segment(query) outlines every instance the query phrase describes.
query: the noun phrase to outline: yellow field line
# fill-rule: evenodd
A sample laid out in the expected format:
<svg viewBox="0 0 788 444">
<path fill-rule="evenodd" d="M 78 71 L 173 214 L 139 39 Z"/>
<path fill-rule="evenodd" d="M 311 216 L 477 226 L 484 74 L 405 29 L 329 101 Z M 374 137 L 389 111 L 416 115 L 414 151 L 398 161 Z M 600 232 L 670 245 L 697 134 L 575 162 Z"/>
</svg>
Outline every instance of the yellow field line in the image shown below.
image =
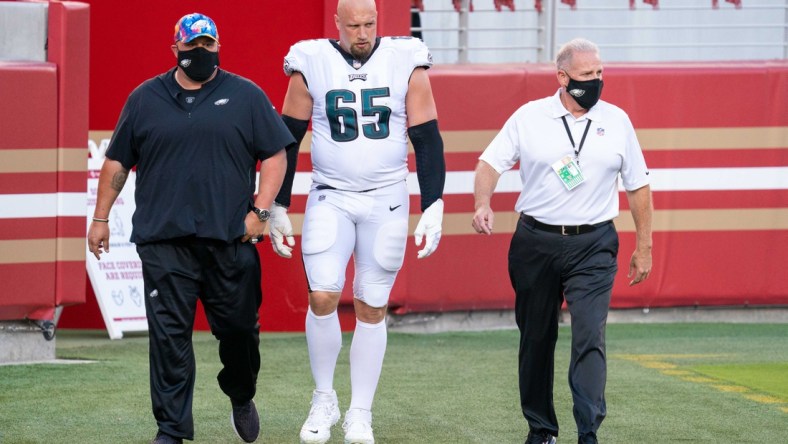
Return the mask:
<svg viewBox="0 0 788 444">
<path fill-rule="evenodd" d="M 774 396 L 756 393 L 752 393 L 749 388 L 737 385 L 732 385 L 724 381 L 701 374 L 688 369 L 680 369 L 678 365 L 667 361 L 672 360 L 690 359 L 719 357 L 725 355 L 699 354 L 689 354 L 685 355 L 675 354 L 667 354 L 663 355 L 655 354 L 618 354 L 610 357 L 633 362 L 646 368 L 658 370 L 665 375 L 679 378 L 681 380 L 694 383 L 708 385 L 722 392 L 739 394 L 744 398 L 760 404 L 776 404 L 781 412 L 788 414 L 788 401 Z"/>
</svg>

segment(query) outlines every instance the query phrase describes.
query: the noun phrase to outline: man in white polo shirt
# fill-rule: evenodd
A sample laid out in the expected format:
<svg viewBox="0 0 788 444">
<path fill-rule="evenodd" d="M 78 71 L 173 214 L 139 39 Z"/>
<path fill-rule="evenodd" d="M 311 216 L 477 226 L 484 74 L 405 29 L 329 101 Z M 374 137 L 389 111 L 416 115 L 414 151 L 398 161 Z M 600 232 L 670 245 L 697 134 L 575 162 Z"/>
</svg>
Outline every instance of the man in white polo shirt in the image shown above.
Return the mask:
<svg viewBox="0 0 788 444">
<path fill-rule="evenodd" d="M 602 89 L 602 65 L 597 46 L 588 40 L 574 39 L 561 48 L 556 59 L 557 77 L 560 87 L 555 95 L 527 103 L 515 112 L 483 153 L 476 169 L 474 186 L 475 210 L 472 224 L 477 233 L 492 234 L 494 218 L 490 202 L 500 175 L 518 162 L 523 187 L 514 208 L 521 215 L 510 246 L 508 264 L 511 281 L 516 294 L 515 313 L 521 336 L 519 352 L 519 381 L 522 412 L 530 427 L 526 443 L 555 443 L 558 427 L 553 401 L 554 350 L 557 339 L 559 309 L 565 299 L 571 316 L 572 344 L 569 379 L 579 444 L 597 443 L 596 433 L 606 414 L 604 391 L 606 378 L 605 325 L 617 266 L 618 238 L 612 219 L 618 215 L 618 177 L 622 180 L 636 228 L 636 248 L 631 257 L 628 276 L 632 286 L 648 278 L 652 265 L 652 204 L 647 167 L 633 127 L 626 113 L 612 104 L 599 100 Z"/>
</svg>

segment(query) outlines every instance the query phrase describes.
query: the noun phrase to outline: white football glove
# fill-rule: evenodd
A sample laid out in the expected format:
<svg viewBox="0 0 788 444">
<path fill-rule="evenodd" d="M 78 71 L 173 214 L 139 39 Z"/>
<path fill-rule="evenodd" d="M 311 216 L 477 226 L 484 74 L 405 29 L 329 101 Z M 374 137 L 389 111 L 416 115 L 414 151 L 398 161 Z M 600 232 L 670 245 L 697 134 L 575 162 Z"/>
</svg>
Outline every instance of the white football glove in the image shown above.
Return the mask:
<svg viewBox="0 0 788 444">
<path fill-rule="evenodd" d="M 444 203 L 442 199 L 438 199 L 427 208 L 423 213 L 414 232 L 415 242 L 416 246 L 420 246 L 424 237 L 426 236 L 426 241 L 423 249 L 418 252 L 418 259 L 426 257 L 433 253 L 437 248 L 441 237 Z"/>
<path fill-rule="evenodd" d="M 292 258 L 292 248 L 295 244 L 292 225 L 287 213 L 287 208 L 281 205 L 273 204 L 269 221 L 269 226 L 270 230 L 269 235 L 273 249 L 279 256 L 287 258 Z"/>
</svg>

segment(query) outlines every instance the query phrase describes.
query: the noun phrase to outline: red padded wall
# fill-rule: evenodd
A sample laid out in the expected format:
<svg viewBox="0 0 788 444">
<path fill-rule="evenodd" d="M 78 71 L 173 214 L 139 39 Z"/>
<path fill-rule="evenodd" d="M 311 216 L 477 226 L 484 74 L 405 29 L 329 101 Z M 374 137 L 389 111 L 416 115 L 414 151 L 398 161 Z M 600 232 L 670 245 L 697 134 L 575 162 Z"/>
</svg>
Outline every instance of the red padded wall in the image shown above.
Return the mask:
<svg viewBox="0 0 788 444">
<path fill-rule="evenodd" d="M 0 62 L 0 103 L 15 105 L 0 107 L 0 124 L 2 128 L 0 140 L 0 195 L 5 199 L 23 200 L 34 194 L 52 195 L 57 192 L 57 72 L 55 64 Z M 57 219 L 53 213 L 50 217 L 30 218 L 17 214 L 17 205 L 10 204 L 5 208 L 0 208 L 3 215 L 0 220 L 0 320 L 22 319 L 39 310 L 48 310 L 54 308 Z"/>
<path fill-rule="evenodd" d="M 626 109 L 639 133 L 650 168 L 733 168 L 784 167 L 788 165 L 788 115 L 785 111 L 788 94 L 788 64 L 784 60 L 728 63 L 606 64 L 604 99 Z M 766 190 L 655 191 L 654 273 L 646 283 L 628 288 L 626 272 L 635 237 L 630 226 L 622 221 L 619 272 L 613 298 L 613 307 L 699 305 L 788 304 L 788 282 L 778 267 L 788 259 L 787 186 Z M 90 131 L 111 132 L 128 93 L 142 81 L 169 68 L 175 62 L 169 48 L 174 21 L 187 12 L 199 11 L 214 17 L 220 30 L 222 67 L 248 77 L 263 87 L 277 107 L 281 106 L 287 83 L 280 64 L 290 45 L 302 39 L 337 36 L 333 21 L 335 0 L 278 2 L 274 8 L 253 0 L 237 0 L 228 4 L 199 0 L 187 4 L 144 0 L 137 2 L 91 1 Z M 474 201 L 468 192 L 445 194 L 444 236 L 436 255 L 419 261 L 410 236 L 405 263 L 391 296 L 391 308 L 398 312 L 512 308 L 513 297 L 506 273 L 506 254 L 513 226 L 511 215 L 516 193 L 496 194 L 492 203 L 500 219 L 496 234 L 488 238 L 473 234 L 469 225 Z M 481 151 L 515 109 L 527 101 L 553 94 L 558 86 L 552 65 L 509 64 L 501 65 L 437 66 L 430 70 L 450 172 L 472 172 Z M 267 241 L 258 246 L 263 262 L 263 291 L 262 326 L 267 331 L 301 331 L 306 310 L 306 287 L 298 237 L 292 261 L 275 257 Z M 381 34 L 406 34 L 404 14 L 389 21 L 389 14 L 402 14 L 409 7 L 407 0 L 380 0 Z M 93 296 L 88 289 L 88 304 L 64 310 L 61 326 L 102 325 Z M 342 316 L 343 328 L 352 328 L 350 288 L 343 293 Z M 291 212 L 298 231 L 306 196 L 295 196 Z M 310 169 L 309 151 L 302 148 L 298 170 L 306 173 Z M 418 197 L 413 195 L 411 224 L 418 220 Z M 626 199 L 622 197 L 622 217 L 627 214 Z M 201 315 L 196 327 L 208 328 Z"/>
<path fill-rule="evenodd" d="M 31 319 L 52 320 L 57 306 L 85 302 L 85 208 L 87 155 L 85 145 L 88 135 L 88 91 L 89 13 L 88 5 L 76 2 L 52 2 L 48 5 L 47 53 L 48 61 L 43 63 L 0 62 L 0 102 L 13 105 L 0 108 L 0 120 L 2 127 L 0 142 L 0 193 L 5 203 L 0 221 L 0 320 Z"/>
</svg>

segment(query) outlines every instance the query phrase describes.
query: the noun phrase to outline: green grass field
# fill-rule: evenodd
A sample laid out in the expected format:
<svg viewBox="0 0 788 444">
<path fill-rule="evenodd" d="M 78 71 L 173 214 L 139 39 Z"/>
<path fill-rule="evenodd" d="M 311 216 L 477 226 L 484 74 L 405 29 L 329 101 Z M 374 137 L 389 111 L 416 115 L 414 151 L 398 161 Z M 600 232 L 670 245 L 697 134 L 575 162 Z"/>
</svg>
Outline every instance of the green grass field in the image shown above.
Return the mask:
<svg viewBox="0 0 788 444">
<path fill-rule="evenodd" d="M 788 443 L 788 324 L 614 324 L 608 326 L 608 416 L 598 434 L 601 443 Z M 516 369 L 517 331 L 479 332 L 430 334 L 390 333 L 388 352 L 375 404 L 373 425 L 378 443 L 522 443 L 527 429 L 519 409 Z M 147 443 L 157 430 L 150 411 L 147 367 L 147 336 L 138 335 L 111 342 L 103 331 L 58 331 L 57 357 L 95 361 L 88 364 L 49 364 L 0 366 L 0 444 L 35 443 Z M 261 346 L 263 361 L 256 400 L 262 417 L 261 443 L 297 443 L 300 426 L 308 411 L 312 384 L 303 334 L 263 334 Z M 219 389 L 215 379 L 219 366 L 216 341 L 209 333 L 195 333 L 198 376 L 194 406 L 196 443 L 238 443 L 229 425 L 229 402 Z M 569 328 L 562 326 L 557 351 L 555 401 L 561 429 L 558 443 L 576 443 L 576 433 L 566 379 L 569 351 Z M 347 357 L 350 337 L 346 335 L 335 383 L 343 412 L 349 401 Z M 342 443 L 341 427 L 335 426 L 331 443 Z"/>
</svg>

